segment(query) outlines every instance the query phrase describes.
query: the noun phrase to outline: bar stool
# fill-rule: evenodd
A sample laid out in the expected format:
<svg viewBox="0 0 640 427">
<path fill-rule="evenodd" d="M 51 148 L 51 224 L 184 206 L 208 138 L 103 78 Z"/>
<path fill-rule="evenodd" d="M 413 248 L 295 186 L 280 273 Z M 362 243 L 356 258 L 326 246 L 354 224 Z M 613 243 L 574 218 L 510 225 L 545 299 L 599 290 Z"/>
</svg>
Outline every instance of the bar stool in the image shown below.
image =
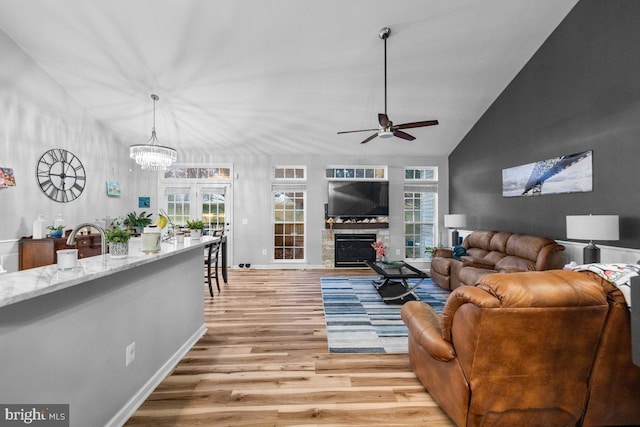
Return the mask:
<svg viewBox="0 0 640 427">
<path fill-rule="evenodd" d="M 207 252 L 204 262 L 207 271 L 204 277 L 206 279 L 209 289 L 211 297 L 214 297 L 211 279 L 215 278 L 218 291 L 220 292 L 218 273 L 219 254 L 221 246 L 221 240 L 208 245 Z M 217 229 L 212 231 L 212 237 L 221 237 L 224 233 L 224 229 Z"/>
</svg>

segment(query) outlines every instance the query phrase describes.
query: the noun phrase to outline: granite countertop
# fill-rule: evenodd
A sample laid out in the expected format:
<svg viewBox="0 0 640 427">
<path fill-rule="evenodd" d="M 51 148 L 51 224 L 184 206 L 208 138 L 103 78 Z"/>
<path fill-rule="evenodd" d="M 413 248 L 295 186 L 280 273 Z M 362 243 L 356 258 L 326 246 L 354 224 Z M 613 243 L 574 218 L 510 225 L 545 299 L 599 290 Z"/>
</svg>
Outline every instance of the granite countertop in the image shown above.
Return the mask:
<svg viewBox="0 0 640 427">
<path fill-rule="evenodd" d="M 129 245 L 129 253 L 126 259 L 112 259 L 107 255 L 101 255 L 78 260 L 77 267 L 67 270 L 58 270 L 57 264 L 0 275 L 0 307 L 6 306 L 71 287 L 102 277 L 166 258 L 199 247 L 203 247 L 212 241 L 218 240 L 220 237 L 211 237 L 205 236 L 198 240 L 185 239 L 184 243 L 178 243 L 174 241 L 162 242 L 160 252 L 154 253 L 145 253 L 141 251 L 141 238 L 131 238 Z"/>
</svg>

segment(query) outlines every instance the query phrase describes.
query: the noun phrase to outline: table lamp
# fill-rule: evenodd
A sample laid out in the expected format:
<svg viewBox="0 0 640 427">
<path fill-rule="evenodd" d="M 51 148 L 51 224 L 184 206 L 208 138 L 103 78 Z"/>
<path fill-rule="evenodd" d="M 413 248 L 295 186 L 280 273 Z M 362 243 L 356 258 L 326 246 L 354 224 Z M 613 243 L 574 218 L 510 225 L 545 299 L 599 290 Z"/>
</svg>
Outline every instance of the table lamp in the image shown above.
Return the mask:
<svg viewBox="0 0 640 427">
<path fill-rule="evenodd" d="M 589 244 L 583 249 L 583 263 L 587 264 L 600 262 L 600 249 L 592 242 L 595 240 L 619 240 L 619 215 L 567 215 L 566 220 L 567 238 L 572 239 L 589 240 Z"/>
<path fill-rule="evenodd" d="M 466 215 L 462 214 L 445 214 L 444 217 L 444 226 L 447 228 L 453 229 L 452 234 L 451 242 L 452 246 L 458 245 L 459 241 L 459 235 L 458 228 L 466 227 Z"/>
</svg>

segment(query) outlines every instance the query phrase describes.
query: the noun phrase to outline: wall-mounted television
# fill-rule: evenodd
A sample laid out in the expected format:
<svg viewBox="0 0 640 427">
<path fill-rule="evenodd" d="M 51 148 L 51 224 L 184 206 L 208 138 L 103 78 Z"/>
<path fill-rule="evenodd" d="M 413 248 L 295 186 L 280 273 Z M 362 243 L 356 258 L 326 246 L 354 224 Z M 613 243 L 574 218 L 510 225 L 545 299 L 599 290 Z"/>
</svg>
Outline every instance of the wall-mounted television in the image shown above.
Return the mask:
<svg viewBox="0 0 640 427">
<path fill-rule="evenodd" d="M 380 181 L 330 181 L 328 187 L 328 216 L 358 217 L 363 216 L 388 216 L 389 212 L 389 199 L 388 182 Z"/>
</svg>

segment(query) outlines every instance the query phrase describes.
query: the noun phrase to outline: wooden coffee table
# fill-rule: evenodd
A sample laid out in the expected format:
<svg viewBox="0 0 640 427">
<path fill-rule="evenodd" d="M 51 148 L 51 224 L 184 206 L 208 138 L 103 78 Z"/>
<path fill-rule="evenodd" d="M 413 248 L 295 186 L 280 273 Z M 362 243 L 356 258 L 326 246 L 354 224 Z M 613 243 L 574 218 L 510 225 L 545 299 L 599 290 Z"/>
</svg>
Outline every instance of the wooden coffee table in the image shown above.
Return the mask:
<svg viewBox="0 0 640 427">
<path fill-rule="evenodd" d="M 381 280 L 373 280 L 372 283 L 385 302 L 398 302 L 410 296 L 415 300 L 420 300 L 414 290 L 430 275 L 403 261 L 382 262 L 380 261 L 373 262 L 369 261 L 365 261 L 366 265 L 376 272 L 380 276 Z M 412 284 L 408 283 L 407 279 L 419 279 L 416 283 Z"/>
</svg>

